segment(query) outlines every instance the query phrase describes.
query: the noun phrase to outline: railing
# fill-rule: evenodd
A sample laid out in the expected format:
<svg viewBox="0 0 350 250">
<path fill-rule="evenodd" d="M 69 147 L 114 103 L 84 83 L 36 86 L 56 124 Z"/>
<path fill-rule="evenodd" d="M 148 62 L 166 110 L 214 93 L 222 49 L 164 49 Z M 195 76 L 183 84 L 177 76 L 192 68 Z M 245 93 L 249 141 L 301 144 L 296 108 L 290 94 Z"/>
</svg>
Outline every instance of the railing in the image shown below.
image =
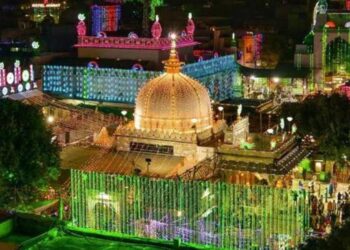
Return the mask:
<svg viewBox="0 0 350 250">
<path fill-rule="evenodd" d="M 157 39 L 153 38 L 140 38 L 118 37 L 106 37 L 84 36 L 78 36 L 78 42 L 74 47 L 91 47 L 110 48 L 133 49 L 171 49 L 171 39 L 167 38 L 161 38 Z M 194 40 L 192 35 L 186 35 L 178 38 L 176 42 L 178 47 L 183 47 L 198 44 Z"/>
</svg>

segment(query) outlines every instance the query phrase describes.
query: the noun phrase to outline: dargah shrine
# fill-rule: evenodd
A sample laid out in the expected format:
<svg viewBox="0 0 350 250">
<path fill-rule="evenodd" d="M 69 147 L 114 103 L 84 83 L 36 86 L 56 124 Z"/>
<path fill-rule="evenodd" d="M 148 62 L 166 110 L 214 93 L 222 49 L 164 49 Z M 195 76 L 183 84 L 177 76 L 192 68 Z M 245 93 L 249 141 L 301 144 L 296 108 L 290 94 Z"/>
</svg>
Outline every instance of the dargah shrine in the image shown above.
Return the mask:
<svg viewBox="0 0 350 250">
<path fill-rule="evenodd" d="M 247 117 L 241 117 L 242 106 L 237 111 L 237 120 L 229 130 L 224 119 L 214 120 L 208 90 L 197 81 L 180 72 L 181 64 L 175 49 L 175 36 L 172 36 L 172 45 L 169 59 L 164 62 L 165 72 L 145 83 L 137 95 L 133 121 L 127 121 L 115 128 L 105 128 L 95 137 L 95 145 L 108 151 L 90 160 L 86 166 L 72 168 L 71 173 L 72 205 L 72 221 L 71 228 L 84 228 L 125 235 L 173 241 L 178 243 L 205 245 L 209 247 L 231 249 L 258 249 L 264 246 L 274 250 L 276 246 L 291 247 L 296 246 L 305 239 L 309 219 L 308 202 L 308 195 L 306 191 L 251 185 L 236 185 L 221 181 L 212 182 L 215 170 L 211 164 L 202 163 L 216 157 L 221 149 L 221 143 L 234 150 L 238 156 L 226 151 L 227 161 L 240 157 L 242 162 L 252 160 L 255 156 L 244 155 L 244 145 L 249 133 L 249 121 Z M 294 154 L 299 150 L 292 142 L 292 135 L 282 144 L 277 137 L 272 149 L 279 148 L 267 157 L 290 157 L 290 151 Z M 282 201 L 284 206 L 275 206 Z"/>
<path fill-rule="evenodd" d="M 311 31 L 305 38 L 303 44 L 297 45 L 294 60 L 296 67 L 301 68 L 308 68 L 312 70 L 311 77 L 311 82 L 315 82 L 317 89 L 333 89 L 337 87 L 348 79 L 350 75 L 350 5 L 349 1 L 344 1 L 344 9 L 329 9 L 327 0 L 319 0 L 314 9 L 313 21 Z"/>
<path fill-rule="evenodd" d="M 132 31 L 127 37 L 114 36 L 100 25 L 89 36 L 84 17 L 81 13 L 76 27 L 78 36 L 75 48 L 78 56 L 73 60 L 66 58 L 53 61 L 43 67 L 43 91 L 70 101 L 92 101 L 136 105 L 128 118 L 124 112 L 122 122 L 104 127 L 95 133 L 92 145 L 74 148 L 73 155 L 79 155 L 79 163 L 73 160 L 62 166 L 71 171 L 71 210 L 72 218 L 69 229 L 123 237 L 139 237 L 151 240 L 170 241 L 176 245 L 185 244 L 212 249 L 270 249 L 294 247 L 304 241 L 309 227 L 309 194 L 304 190 L 287 189 L 283 176 L 291 171 L 310 152 L 296 142 L 295 133 L 296 129 L 290 121 L 287 126 L 281 120 L 281 126 L 270 129 L 268 134 L 249 132 L 249 117 L 242 114 L 243 105 L 239 105 L 233 123 L 227 124 L 222 107 L 220 117 L 215 110 L 213 103 L 243 95 L 235 55 L 215 55 L 211 58 L 194 58 L 192 49 L 199 43 L 194 40 L 195 24 L 190 14 L 182 33 L 164 36 L 159 17 L 155 19 L 151 29 L 152 37 L 140 37 Z M 109 13 L 99 16 L 99 23 L 113 15 L 113 29 L 118 29 L 118 9 L 93 6 L 91 10 Z M 265 181 L 272 186 L 254 185 Z"/>
</svg>

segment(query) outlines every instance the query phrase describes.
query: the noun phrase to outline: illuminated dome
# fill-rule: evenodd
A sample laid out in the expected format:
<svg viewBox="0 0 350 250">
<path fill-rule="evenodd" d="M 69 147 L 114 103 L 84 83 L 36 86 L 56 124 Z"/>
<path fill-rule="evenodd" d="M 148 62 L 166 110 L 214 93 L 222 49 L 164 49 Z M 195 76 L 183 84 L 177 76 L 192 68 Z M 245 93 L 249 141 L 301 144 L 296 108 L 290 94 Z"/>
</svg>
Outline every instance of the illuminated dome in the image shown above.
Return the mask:
<svg viewBox="0 0 350 250">
<path fill-rule="evenodd" d="M 181 73 L 180 72 L 181 63 L 178 59 L 175 49 L 175 40 L 173 40 L 173 44 L 169 59 L 165 63 L 165 73 L 160 76 L 149 81 L 141 89 L 136 100 L 135 117 L 135 128 L 143 130 L 160 130 L 166 132 L 188 133 L 199 132 L 211 128 L 212 124 L 212 114 L 210 97 L 206 88 L 202 86 L 199 82 Z"/>
</svg>

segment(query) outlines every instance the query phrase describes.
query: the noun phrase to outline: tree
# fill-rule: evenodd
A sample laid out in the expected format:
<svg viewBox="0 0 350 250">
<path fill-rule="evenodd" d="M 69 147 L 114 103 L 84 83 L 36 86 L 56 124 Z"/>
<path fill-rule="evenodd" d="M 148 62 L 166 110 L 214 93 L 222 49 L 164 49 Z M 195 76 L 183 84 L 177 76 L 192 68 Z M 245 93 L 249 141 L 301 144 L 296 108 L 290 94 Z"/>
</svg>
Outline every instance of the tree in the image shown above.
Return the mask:
<svg viewBox="0 0 350 250">
<path fill-rule="evenodd" d="M 150 30 L 149 25 L 149 21 L 151 20 L 155 20 L 156 12 L 156 7 L 158 7 L 162 5 L 163 4 L 163 0 L 126 0 L 126 2 L 142 2 L 143 4 L 142 26 L 143 37 L 144 36 L 149 36 Z"/>
<path fill-rule="evenodd" d="M 341 161 L 344 154 L 347 155 L 350 151 L 350 101 L 345 96 L 337 94 L 328 95 L 318 94 L 309 97 L 301 103 L 288 103 L 283 105 L 281 112 L 282 117 L 293 116 L 293 122 L 297 123 L 299 133 L 303 136 L 310 134 L 314 136 L 319 143 L 319 151 L 324 154 L 327 159 Z"/>
<path fill-rule="evenodd" d="M 0 99 L 0 194 L 0 205 L 15 206 L 19 203 L 25 203 L 39 197 L 41 192 L 47 188 L 50 182 L 57 179 L 59 174 L 59 149 L 57 144 L 52 141 L 52 133 L 47 127 L 42 113 L 39 107 L 26 105 L 20 102 L 4 99 Z"/>
</svg>

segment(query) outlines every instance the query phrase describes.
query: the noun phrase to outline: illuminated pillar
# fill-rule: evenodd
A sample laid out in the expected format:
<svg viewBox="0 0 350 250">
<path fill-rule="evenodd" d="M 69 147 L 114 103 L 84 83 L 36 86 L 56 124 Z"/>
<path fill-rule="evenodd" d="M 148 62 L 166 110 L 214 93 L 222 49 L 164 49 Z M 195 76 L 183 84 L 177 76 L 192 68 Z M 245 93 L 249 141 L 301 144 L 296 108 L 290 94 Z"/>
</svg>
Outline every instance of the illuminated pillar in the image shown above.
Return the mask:
<svg viewBox="0 0 350 250">
<path fill-rule="evenodd" d="M 0 63 L 0 87 L 3 86 L 7 85 L 6 84 L 6 71 L 4 67 L 4 63 Z"/>
<path fill-rule="evenodd" d="M 21 72 L 20 61 L 18 60 L 16 60 L 14 66 L 14 83 L 17 84 L 21 82 Z"/>
<path fill-rule="evenodd" d="M 34 65 L 30 64 L 30 81 L 33 82 L 34 82 L 35 78 L 34 75 L 34 71 L 33 66 Z"/>
</svg>

